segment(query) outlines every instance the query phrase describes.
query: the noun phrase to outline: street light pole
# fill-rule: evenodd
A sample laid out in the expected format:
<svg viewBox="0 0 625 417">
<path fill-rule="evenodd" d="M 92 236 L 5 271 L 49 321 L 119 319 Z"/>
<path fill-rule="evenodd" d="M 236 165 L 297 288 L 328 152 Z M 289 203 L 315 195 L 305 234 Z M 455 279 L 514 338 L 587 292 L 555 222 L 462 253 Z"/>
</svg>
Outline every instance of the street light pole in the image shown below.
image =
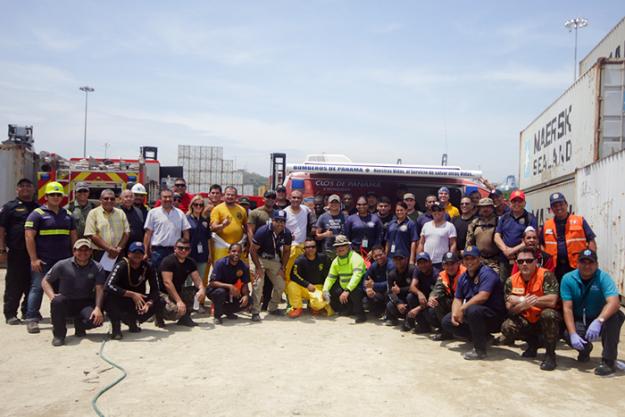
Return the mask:
<svg viewBox="0 0 625 417">
<path fill-rule="evenodd" d="M 87 122 L 88 100 L 88 94 L 95 91 L 94 88 L 87 86 L 83 86 L 79 88 L 81 91 L 85 92 L 85 116 L 84 129 L 83 150 L 83 158 L 86 158 L 86 152 L 87 130 Z"/>
<path fill-rule="evenodd" d="M 577 77 L 577 53 L 578 33 L 578 29 L 588 26 L 588 20 L 581 17 L 568 20 L 563 25 L 570 31 L 574 29 L 575 33 L 574 40 L 575 38 L 574 49 L 574 76 L 573 81 L 575 81 Z"/>
</svg>

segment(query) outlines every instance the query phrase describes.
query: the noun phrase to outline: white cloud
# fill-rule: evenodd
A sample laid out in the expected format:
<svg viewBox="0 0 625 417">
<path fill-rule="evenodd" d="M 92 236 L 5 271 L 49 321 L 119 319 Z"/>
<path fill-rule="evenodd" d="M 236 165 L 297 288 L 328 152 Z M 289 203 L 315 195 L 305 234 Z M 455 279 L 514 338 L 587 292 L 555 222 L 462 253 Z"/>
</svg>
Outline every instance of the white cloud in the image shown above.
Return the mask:
<svg viewBox="0 0 625 417">
<path fill-rule="evenodd" d="M 81 38 L 74 35 L 67 35 L 56 30 L 52 29 L 37 28 L 32 31 L 34 38 L 35 36 L 36 43 L 44 49 L 50 50 L 58 52 L 65 51 L 71 51 L 79 48 L 87 42 L 87 38 Z"/>
</svg>

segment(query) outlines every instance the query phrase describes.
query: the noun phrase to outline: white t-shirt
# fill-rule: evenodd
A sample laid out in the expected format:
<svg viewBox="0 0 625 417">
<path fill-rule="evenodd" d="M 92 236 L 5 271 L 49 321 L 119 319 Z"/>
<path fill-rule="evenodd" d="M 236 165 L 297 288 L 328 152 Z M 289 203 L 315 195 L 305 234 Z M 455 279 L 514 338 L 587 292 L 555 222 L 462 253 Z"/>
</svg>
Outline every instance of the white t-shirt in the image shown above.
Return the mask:
<svg viewBox="0 0 625 417">
<path fill-rule="evenodd" d="M 434 221 L 431 221 L 424 224 L 421 232 L 421 236 L 425 236 L 424 251 L 430 255 L 433 263 L 440 263 L 445 253 L 449 251 L 450 241 L 451 238 L 455 238 L 457 235 L 455 227 L 452 223 L 446 221 L 446 222 L 438 227 L 435 226 Z"/>
<path fill-rule="evenodd" d="M 151 246 L 160 246 L 173 247 L 178 239 L 180 239 L 183 231 L 191 228 L 187 218 L 181 210 L 174 207 L 168 212 L 160 206 L 149 211 L 143 228 L 152 230 Z"/>
<path fill-rule="evenodd" d="M 292 206 L 289 206 L 284 209 L 287 215 L 286 224 L 286 228 L 291 232 L 293 239 L 292 244 L 302 244 L 306 238 L 308 224 L 312 222 L 312 218 L 310 214 L 310 210 L 306 205 L 301 205 L 298 213 L 294 213 Z"/>
</svg>

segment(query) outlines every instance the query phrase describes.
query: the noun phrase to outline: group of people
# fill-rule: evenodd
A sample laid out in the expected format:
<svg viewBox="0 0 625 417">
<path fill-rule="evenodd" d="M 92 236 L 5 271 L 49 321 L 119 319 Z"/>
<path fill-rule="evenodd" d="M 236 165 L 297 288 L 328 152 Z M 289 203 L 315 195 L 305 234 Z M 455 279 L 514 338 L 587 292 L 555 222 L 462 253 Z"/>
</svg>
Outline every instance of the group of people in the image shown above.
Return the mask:
<svg viewBox="0 0 625 417">
<path fill-rule="evenodd" d="M 187 193 L 185 179 L 177 178 L 173 190 L 162 190 L 154 208 L 147 209 L 145 188 L 139 183 L 117 196 L 112 190 L 101 191 L 99 205 L 89 201 L 89 185 L 80 182 L 74 189 L 74 199 L 65 209 L 61 205 L 66 193 L 61 183 L 49 182 L 45 189 L 45 203 L 41 207 L 33 201 L 34 185 L 26 178 L 17 182 L 17 199 L 5 204 L 0 215 L 0 250 L 8 259 L 3 311 L 8 325 L 20 324 L 17 314 L 20 307 L 29 333 L 38 333 L 43 293 L 50 298 L 54 346 L 64 345 L 67 319 L 72 318 L 78 338 L 88 329 L 102 325 L 105 312 L 111 321 L 112 339 L 122 339 L 121 323 L 126 323 L 130 332 L 140 332 L 140 324 L 154 315 L 155 325 L 163 328 L 168 320 L 184 326 L 196 326 L 191 312 L 205 313 L 205 299 L 210 298 L 216 325 L 237 317 L 237 311 L 250 311 L 252 321 L 260 321 L 263 309 L 272 315 L 296 318 L 304 313 L 304 302 L 312 315 L 353 314 L 356 323 L 366 322 L 368 313 L 404 330 L 430 334 L 435 341 L 457 338 L 471 340 L 473 348 L 462 356 L 468 360 L 484 359 L 489 343 L 514 344 L 515 339 L 528 342 L 521 356 L 534 359 L 540 347 L 547 351 L 539 368 L 552 371 L 556 366 L 556 344 L 561 337 L 578 352 L 578 361 L 587 362 L 595 340 L 601 339 L 604 352 L 595 373 L 605 376 L 616 371 L 617 347 L 625 315 L 620 311 L 619 294 L 611 277 L 598 268 L 595 235 L 583 217 L 569 212 L 565 196 L 556 192 L 549 197 L 553 215 L 540 230 L 535 217 L 525 209 L 524 191 L 512 191 L 508 203 L 497 189 L 485 198 L 478 190 L 461 198 L 459 209 L 453 206 L 447 186 L 425 197 L 423 212 L 419 212 L 415 194 L 406 191 L 396 202 L 371 192 L 354 199 L 350 194 L 318 196 L 307 205 L 301 190 L 288 191 L 282 186 L 264 193 L 264 206 L 249 210 L 249 201 L 238 198 L 236 187 L 211 186 L 207 199 Z M 286 293 L 288 310 L 280 308 Z"/>
</svg>

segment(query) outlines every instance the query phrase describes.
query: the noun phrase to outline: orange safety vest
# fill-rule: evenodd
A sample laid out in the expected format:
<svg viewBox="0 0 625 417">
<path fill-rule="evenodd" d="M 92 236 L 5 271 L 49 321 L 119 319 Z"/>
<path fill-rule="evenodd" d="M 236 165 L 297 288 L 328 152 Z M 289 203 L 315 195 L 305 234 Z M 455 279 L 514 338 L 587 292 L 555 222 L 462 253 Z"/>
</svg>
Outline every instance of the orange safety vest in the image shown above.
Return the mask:
<svg viewBox="0 0 625 417">
<path fill-rule="evenodd" d="M 466 267 L 460 264 L 458 272 L 454 278 L 455 278 L 450 290 L 450 282 L 451 280 L 448 274 L 445 270 L 441 271 L 439 275 L 443 284 L 445 287 L 447 295 L 452 295 L 451 291 L 455 293 L 458 281 L 458 279 L 462 274 L 466 272 Z"/>
<path fill-rule="evenodd" d="M 577 259 L 579 253 L 588 247 L 587 240 L 583 227 L 583 216 L 571 215 L 568 216 L 565 227 L 565 240 L 569 263 L 572 268 L 577 268 Z M 557 264 L 557 241 L 555 220 L 553 218 L 545 221 L 543 229 L 544 251 L 554 258 L 554 264 Z"/>
<path fill-rule="evenodd" d="M 543 282 L 544 284 L 544 274 L 549 271 L 543 268 L 538 268 L 534 276 L 530 278 L 529 282 L 526 283 L 519 272 L 511 276 L 511 286 L 512 284 L 511 294 L 517 296 L 535 295 L 535 296 L 540 297 L 544 295 Z M 520 314 L 531 323 L 534 324 L 539 320 L 542 309 L 534 306 L 527 309 Z"/>
</svg>

